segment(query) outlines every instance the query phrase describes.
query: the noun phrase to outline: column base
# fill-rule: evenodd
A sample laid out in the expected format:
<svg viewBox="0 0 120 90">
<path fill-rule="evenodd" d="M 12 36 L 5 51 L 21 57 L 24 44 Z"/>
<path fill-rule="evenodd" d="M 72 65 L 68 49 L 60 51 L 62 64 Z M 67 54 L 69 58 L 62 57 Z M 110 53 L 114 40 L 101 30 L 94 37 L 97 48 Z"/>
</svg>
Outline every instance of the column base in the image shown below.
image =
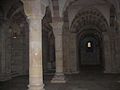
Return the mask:
<svg viewBox="0 0 120 90">
<path fill-rule="evenodd" d="M 28 90 L 45 90 L 44 87 L 44 85 L 28 85 Z"/>
<path fill-rule="evenodd" d="M 51 79 L 51 83 L 66 83 L 65 77 L 63 73 L 56 73 L 52 80 Z"/>
</svg>

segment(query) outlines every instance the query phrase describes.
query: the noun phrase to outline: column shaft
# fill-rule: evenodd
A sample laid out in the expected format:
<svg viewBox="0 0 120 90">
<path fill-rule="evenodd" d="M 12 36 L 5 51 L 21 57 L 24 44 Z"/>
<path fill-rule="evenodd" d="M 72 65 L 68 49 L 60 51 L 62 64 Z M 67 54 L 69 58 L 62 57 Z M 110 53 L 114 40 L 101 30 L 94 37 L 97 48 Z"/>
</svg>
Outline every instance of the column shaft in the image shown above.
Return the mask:
<svg viewBox="0 0 120 90">
<path fill-rule="evenodd" d="M 42 26 L 41 19 L 38 18 L 34 19 L 30 18 L 29 21 L 30 21 L 29 25 L 30 23 L 29 28 L 30 26 L 29 30 L 30 28 L 29 39 L 29 59 L 30 57 L 29 64 L 29 90 L 44 90 L 43 79 L 43 74 L 42 59 Z"/>
<path fill-rule="evenodd" d="M 55 75 L 52 80 L 51 82 L 54 83 L 65 83 L 66 82 L 65 79 L 63 71 L 63 53 L 62 40 L 62 27 L 63 23 L 61 22 L 57 23 L 59 22 L 55 22 L 53 25 L 53 29 L 55 37 L 55 46 L 56 60 L 56 71 Z"/>
<path fill-rule="evenodd" d="M 63 73 L 63 58 L 62 45 L 62 35 L 57 34 L 55 38 L 55 43 L 56 47 L 55 45 L 56 51 L 56 73 Z"/>
</svg>

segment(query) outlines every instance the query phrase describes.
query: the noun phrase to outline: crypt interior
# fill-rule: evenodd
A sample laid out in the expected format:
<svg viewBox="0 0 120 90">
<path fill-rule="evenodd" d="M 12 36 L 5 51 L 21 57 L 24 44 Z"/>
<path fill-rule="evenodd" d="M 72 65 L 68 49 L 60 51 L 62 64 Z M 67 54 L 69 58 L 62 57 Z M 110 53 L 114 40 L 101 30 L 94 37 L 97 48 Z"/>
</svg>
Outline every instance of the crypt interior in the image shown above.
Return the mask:
<svg viewBox="0 0 120 90">
<path fill-rule="evenodd" d="M 0 62 L 0 90 L 120 90 L 120 0 L 0 0 Z"/>
</svg>

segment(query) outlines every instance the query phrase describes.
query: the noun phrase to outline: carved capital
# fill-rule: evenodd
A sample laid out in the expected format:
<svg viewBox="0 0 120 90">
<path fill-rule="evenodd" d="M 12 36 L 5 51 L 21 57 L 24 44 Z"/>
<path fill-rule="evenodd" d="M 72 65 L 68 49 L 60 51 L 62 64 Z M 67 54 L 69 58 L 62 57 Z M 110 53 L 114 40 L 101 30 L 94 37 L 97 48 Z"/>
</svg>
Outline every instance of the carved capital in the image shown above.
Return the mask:
<svg viewBox="0 0 120 90">
<path fill-rule="evenodd" d="M 61 28 L 63 26 L 63 22 L 52 22 L 51 25 L 53 28 Z"/>
<path fill-rule="evenodd" d="M 55 35 L 60 34 L 62 34 L 63 28 L 63 22 L 62 21 L 60 22 L 55 22 L 51 23 L 52 28 L 53 26 L 53 31 Z"/>
<path fill-rule="evenodd" d="M 33 19 L 43 18 L 44 14 L 45 14 L 45 10 L 46 6 L 42 4 L 42 1 L 40 0 L 20 0 L 22 1 L 24 5 L 24 9 L 25 13 L 26 14 L 28 18 L 35 18 Z"/>
</svg>

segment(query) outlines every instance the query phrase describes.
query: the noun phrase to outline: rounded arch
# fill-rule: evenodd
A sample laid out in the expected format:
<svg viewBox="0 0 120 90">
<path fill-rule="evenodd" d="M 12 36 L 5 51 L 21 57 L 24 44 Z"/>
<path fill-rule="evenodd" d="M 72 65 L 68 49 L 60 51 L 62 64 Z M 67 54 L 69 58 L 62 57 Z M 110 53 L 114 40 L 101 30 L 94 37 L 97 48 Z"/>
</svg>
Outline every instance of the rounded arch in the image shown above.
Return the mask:
<svg viewBox="0 0 120 90">
<path fill-rule="evenodd" d="M 78 44 L 77 42 L 78 54 L 78 59 L 79 65 L 78 63 L 77 69 L 78 67 L 80 71 L 82 64 L 82 63 L 84 59 L 83 56 L 85 53 L 85 51 L 83 55 L 83 50 L 87 51 L 88 53 L 89 51 L 93 53 L 91 54 L 96 54 L 96 55 L 94 59 L 93 57 L 93 59 L 95 62 L 94 61 L 94 64 L 91 63 L 91 65 L 94 65 L 92 66 L 97 65 L 102 72 L 103 70 L 104 72 L 105 68 L 106 63 L 105 65 L 104 52 L 104 48 L 103 41 L 102 32 L 95 26 L 87 26 L 83 28 L 80 30 L 81 31 L 77 33 L 77 38 Z M 87 48 L 87 42 L 91 42 L 92 48 L 91 46 L 92 50 L 95 49 L 95 50 L 94 52 Z M 88 56 L 90 55 L 86 53 Z M 96 58 L 97 59 L 96 62 L 95 59 Z M 89 61 L 89 63 L 88 66 L 90 63 Z M 84 67 L 84 64 L 83 65 Z"/>
<path fill-rule="evenodd" d="M 100 27 L 103 32 L 107 31 L 109 26 L 107 21 L 103 15 L 102 15 L 100 11 L 95 8 L 90 8 L 88 9 L 83 9 L 79 11 L 79 12 L 75 17 L 72 22 L 70 26 L 70 31 L 73 32 L 78 32 L 78 28 L 83 28 L 84 26 L 91 25 L 97 26 L 99 29 Z"/>
<path fill-rule="evenodd" d="M 98 38 L 102 39 L 102 32 L 100 32 L 99 28 L 98 28 L 94 26 L 90 26 L 92 25 L 88 26 L 87 26 L 81 29 L 80 32 L 77 33 L 78 37 L 79 40 L 81 37 L 85 37 L 87 35 L 97 36 Z"/>
</svg>

